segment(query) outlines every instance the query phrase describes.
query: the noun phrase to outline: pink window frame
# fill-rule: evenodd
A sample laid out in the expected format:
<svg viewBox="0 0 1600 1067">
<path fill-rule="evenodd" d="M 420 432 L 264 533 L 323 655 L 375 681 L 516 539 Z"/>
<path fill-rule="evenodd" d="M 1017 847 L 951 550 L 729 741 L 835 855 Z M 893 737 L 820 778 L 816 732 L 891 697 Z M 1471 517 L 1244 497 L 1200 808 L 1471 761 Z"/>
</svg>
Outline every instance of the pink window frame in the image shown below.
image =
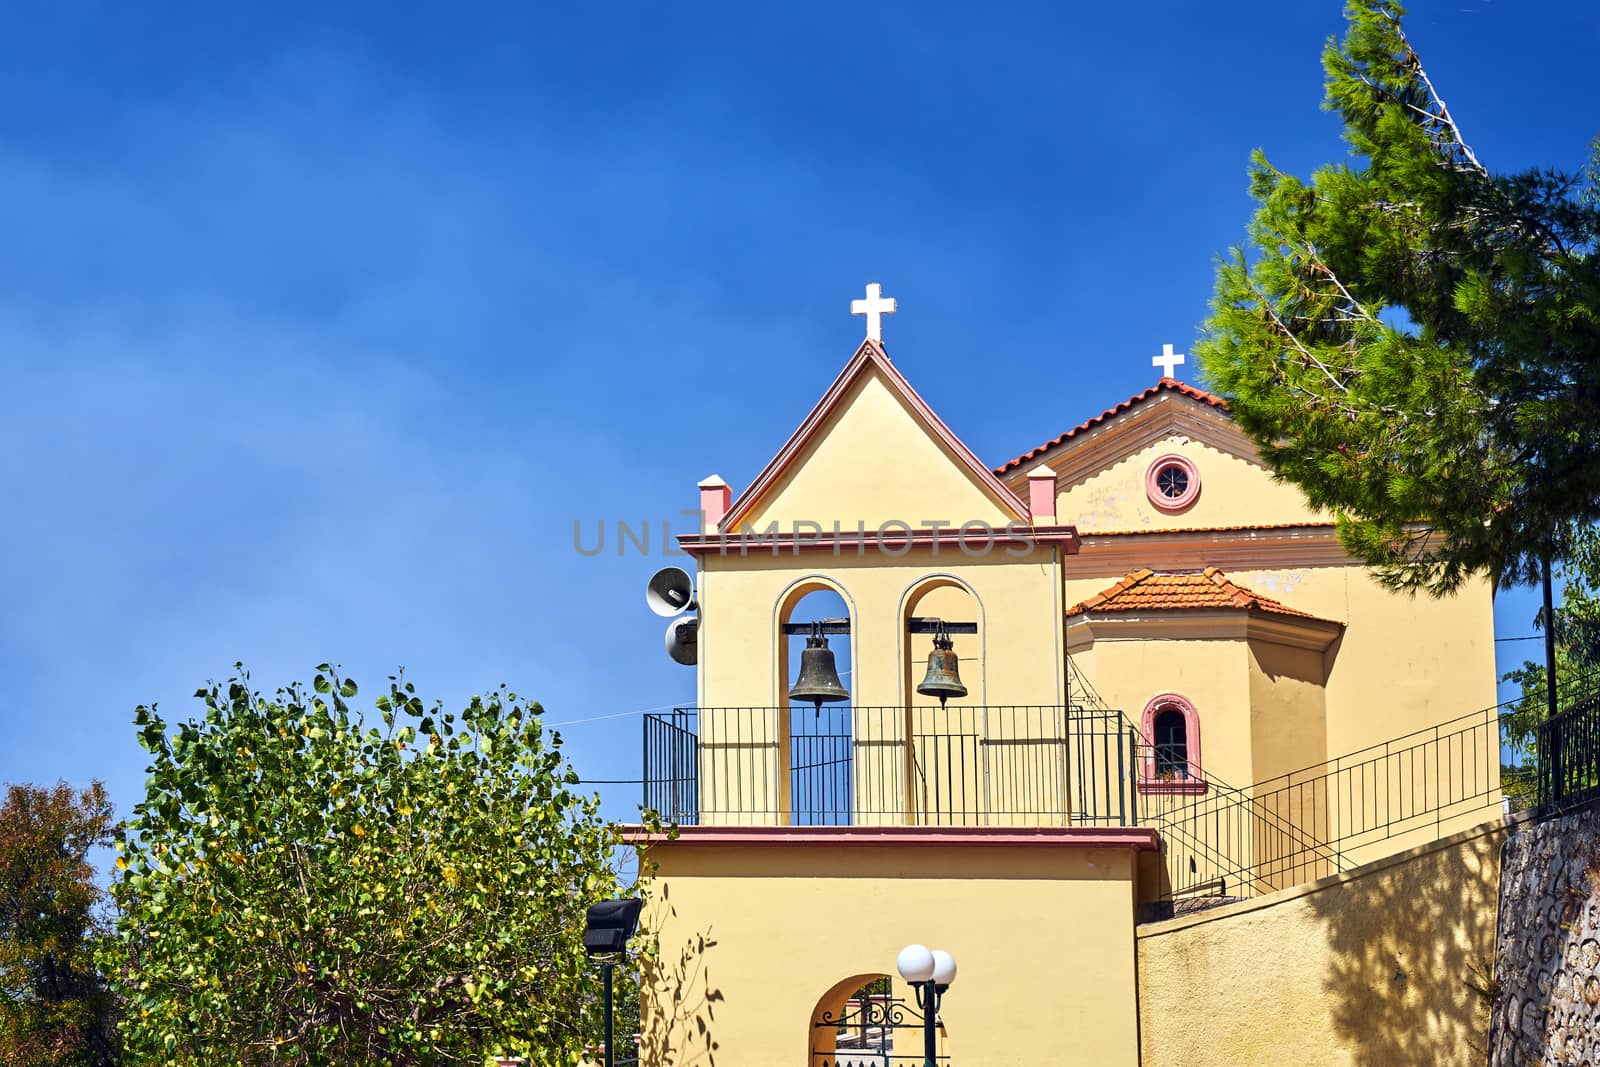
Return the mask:
<svg viewBox="0 0 1600 1067">
<path fill-rule="evenodd" d="M 1138 788 L 1142 794 L 1179 794 L 1192 795 L 1206 792 L 1207 784 L 1201 772 L 1199 720 L 1197 709 L 1188 699 L 1179 694 L 1170 692 L 1158 695 L 1147 702 L 1142 715 L 1141 726 L 1147 749 L 1141 761 Z M 1167 710 L 1177 710 L 1184 716 L 1188 777 L 1183 779 L 1162 779 L 1157 777 L 1154 744 L 1154 724 L 1157 714 Z"/>
<path fill-rule="evenodd" d="M 1192 460 L 1179 454 L 1168 454 L 1157 458 L 1146 468 L 1145 485 L 1148 499 L 1155 507 L 1164 512 L 1177 512 L 1187 509 L 1197 500 L 1200 491 L 1201 481 L 1198 469 Z M 1177 466 L 1183 470 L 1187 478 L 1187 489 L 1176 498 L 1169 498 L 1161 492 L 1157 482 L 1158 475 L 1169 466 Z"/>
</svg>

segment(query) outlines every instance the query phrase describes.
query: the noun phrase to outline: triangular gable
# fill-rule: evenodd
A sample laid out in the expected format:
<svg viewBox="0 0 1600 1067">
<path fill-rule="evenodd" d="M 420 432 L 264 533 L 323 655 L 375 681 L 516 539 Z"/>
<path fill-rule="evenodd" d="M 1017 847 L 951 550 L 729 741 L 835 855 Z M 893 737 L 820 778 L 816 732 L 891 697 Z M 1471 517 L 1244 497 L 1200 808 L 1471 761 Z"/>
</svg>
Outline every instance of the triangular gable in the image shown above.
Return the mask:
<svg viewBox="0 0 1600 1067">
<path fill-rule="evenodd" d="M 733 504 L 718 526 L 722 532 L 734 531 L 763 505 L 771 503 L 786 484 L 792 482 L 803 459 L 815 453 L 826 430 L 847 415 L 847 404 L 860 397 L 874 376 L 961 475 L 964 482 L 979 491 L 1005 520 L 1030 521 L 1027 506 L 938 417 L 893 364 L 877 341 L 865 340 L 809 414 L 745 492 Z M 910 523 L 944 516 L 897 515 Z M 807 515 L 811 519 L 821 521 L 825 516 Z M 898 464 L 898 456 L 884 462 Z"/>
<path fill-rule="evenodd" d="M 1310 508 L 1299 488 L 1274 478 L 1253 441 L 1233 420 L 1224 399 L 1168 377 L 1155 385 L 999 467 L 997 472 L 1015 492 L 1028 482 L 1028 472 L 1046 464 L 1054 476 L 1057 516 L 1085 531 L 1163 529 L 1317 523 L 1329 517 Z M 1154 497 L 1149 478 L 1158 463 L 1171 456 L 1183 457 L 1199 475 L 1197 495 L 1180 507 L 1164 508 Z"/>
<path fill-rule="evenodd" d="M 1264 468 L 1254 443 L 1231 419 L 1225 399 L 1174 379 L 1164 377 L 1154 386 L 1090 418 L 1054 438 L 995 468 L 995 473 L 1009 485 L 1019 486 L 1025 482 L 1026 470 L 1044 462 L 1057 471 L 1062 484 L 1070 484 L 1172 433 L 1181 433 L 1222 451 Z"/>
</svg>

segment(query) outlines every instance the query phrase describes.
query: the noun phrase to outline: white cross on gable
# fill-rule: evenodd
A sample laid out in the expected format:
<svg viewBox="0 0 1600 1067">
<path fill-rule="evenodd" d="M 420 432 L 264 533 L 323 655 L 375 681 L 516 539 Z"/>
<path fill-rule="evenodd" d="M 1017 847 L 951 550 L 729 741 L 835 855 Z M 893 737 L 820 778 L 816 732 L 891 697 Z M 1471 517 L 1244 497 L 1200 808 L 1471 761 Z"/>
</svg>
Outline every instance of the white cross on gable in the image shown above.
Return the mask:
<svg viewBox="0 0 1600 1067">
<path fill-rule="evenodd" d="M 866 287 L 866 295 L 864 299 L 851 300 L 850 309 L 852 315 L 862 315 L 866 317 L 866 335 L 869 340 L 882 343 L 882 315 L 896 313 L 896 299 L 881 297 L 881 283 L 869 283 Z"/>
<path fill-rule="evenodd" d="M 1152 358 L 1152 366 L 1163 368 L 1163 377 L 1173 378 L 1175 366 L 1185 364 L 1185 354 L 1174 353 L 1174 344 L 1167 343 L 1163 345 L 1163 354 Z"/>
</svg>

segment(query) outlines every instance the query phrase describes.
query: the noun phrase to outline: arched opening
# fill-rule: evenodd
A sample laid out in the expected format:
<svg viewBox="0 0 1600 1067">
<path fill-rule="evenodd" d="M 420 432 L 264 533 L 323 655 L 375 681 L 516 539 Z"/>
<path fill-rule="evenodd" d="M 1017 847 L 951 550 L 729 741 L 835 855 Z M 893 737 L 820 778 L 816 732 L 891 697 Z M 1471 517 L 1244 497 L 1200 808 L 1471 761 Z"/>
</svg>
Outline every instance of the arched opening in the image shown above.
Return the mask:
<svg viewBox="0 0 1600 1067">
<path fill-rule="evenodd" d="M 1177 693 L 1163 693 L 1151 699 L 1144 708 L 1140 723 L 1147 750 L 1140 762 L 1139 791 L 1148 794 L 1197 794 L 1207 790 L 1200 760 L 1200 724 L 1197 708 L 1188 699 Z"/>
<path fill-rule="evenodd" d="M 906 591 L 901 614 L 903 679 L 902 684 L 903 755 L 906 808 L 912 822 L 925 825 L 968 825 L 982 822 L 990 807 L 989 761 L 986 754 L 987 712 L 985 705 L 984 630 L 981 605 L 969 586 L 951 575 L 933 575 L 919 581 Z M 935 635 L 913 632 L 915 620 L 932 620 L 976 626 L 976 632 L 950 635 L 960 681 L 968 692 L 945 701 L 917 692 L 927 675 Z"/>
<path fill-rule="evenodd" d="M 1153 724 L 1153 742 L 1155 750 L 1155 776 L 1162 780 L 1188 779 L 1188 751 L 1186 721 L 1182 712 L 1172 707 L 1165 707 L 1156 714 Z"/>
<path fill-rule="evenodd" d="M 838 681 L 852 698 L 854 693 L 853 651 L 854 647 L 853 614 L 841 588 L 820 577 L 799 581 L 786 592 L 778 607 L 778 695 L 780 746 L 787 786 L 783 811 L 791 825 L 850 825 L 854 811 L 853 720 L 852 699 L 820 703 L 789 700 L 789 693 L 805 663 L 810 633 L 786 631 L 816 623 L 846 623 L 848 631 L 822 634 Z M 826 663 L 818 648 L 814 652 L 814 666 Z"/>
<path fill-rule="evenodd" d="M 904 1030 L 908 1021 L 904 1008 L 894 1000 L 891 979 L 887 974 L 860 974 L 842 980 L 829 989 L 817 1003 L 810 1019 L 809 1048 L 811 1067 L 878 1067 L 895 1055 L 895 1030 Z"/>
</svg>

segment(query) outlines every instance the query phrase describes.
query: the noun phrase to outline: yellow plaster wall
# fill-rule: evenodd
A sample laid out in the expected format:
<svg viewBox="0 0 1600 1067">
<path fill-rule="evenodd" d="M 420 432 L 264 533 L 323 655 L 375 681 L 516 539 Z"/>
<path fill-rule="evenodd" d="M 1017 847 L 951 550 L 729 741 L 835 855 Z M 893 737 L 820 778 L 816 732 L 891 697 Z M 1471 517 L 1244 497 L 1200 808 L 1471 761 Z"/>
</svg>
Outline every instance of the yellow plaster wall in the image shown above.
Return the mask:
<svg viewBox="0 0 1600 1067">
<path fill-rule="evenodd" d="M 1249 640 L 1247 661 L 1251 707 L 1252 783 L 1299 770 L 1328 759 L 1324 664 L 1323 652 L 1260 640 Z"/>
<path fill-rule="evenodd" d="M 786 533 L 796 521 L 820 523 L 828 531 L 836 518 L 851 532 L 860 521 L 871 531 L 892 520 L 920 528 L 935 520 L 956 526 L 969 521 L 983 521 L 1000 528 L 1015 518 L 975 483 L 944 443 L 935 438 L 875 368 L 870 368 L 848 390 L 833 414 L 781 478 L 755 504 L 746 522 L 757 531 L 775 520 Z"/>
<path fill-rule="evenodd" d="M 1177 692 L 1192 701 L 1200 717 L 1199 746 L 1202 768 L 1212 787 L 1200 795 L 1148 793 L 1138 799 L 1140 813 L 1163 828 L 1173 884 L 1194 885 L 1224 878 L 1231 892 L 1256 892 L 1327 873 L 1321 853 L 1309 848 L 1304 829 L 1315 829 L 1322 840 L 1328 837 L 1326 792 L 1316 786 L 1270 794 L 1248 807 L 1239 799 L 1258 781 L 1286 770 L 1301 768 L 1324 759 L 1320 653 L 1242 638 L 1182 640 L 1097 640 L 1089 653 L 1075 653 L 1076 664 L 1105 700 L 1139 723 L 1145 703 L 1162 693 Z M 1253 864 L 1270 864 L 1242 887 L 1238 871 Z M 1144 888 L 1153 894 L 1165 880 L 1148 883 Z"/>
<path fill-rule="evenodd" d="M 869 549 L 867 554 L 818 552 L 773 555 L 770 551 L 705 559 L 701 579 L 700 680 L 704 705 L 770 705 L 782 701 L 792 678 L 780 678 L 777 606 L 794 585 L 816 579 L 841 591 L 852 614 L 853 700 L 860 705 L 904 704 L 909 698 L 906 681 L 909 677 L 902 604 L 924 582 L 954 578 L 970 588 L 980 616 L 981 640 L 959 634 L 952 640 L 963 662 L 975 657 L 971 703 L 1058 703 L 1060 688 L 1060 601 L 1055 589 L 1056 564 L 1053 549 L 1037 547 L 1018 557 L 999 547 L 985 556 L 970 557 L 953 547 L 912 549 L 896 559 Z M 911 652 L 924 667 L 932 638 L 916 637 Z"/>
<path fill-rule="evenodd" d="M 1143 1067 L 1278 1067 L 1289 1064 L 1353 1067 L 1448 1067 L 1483 1063 L 1487 1013 L 1468 987 L 1493 952 L 1503 826 L 1497 821 L 1319 882 L 1177 920 L 1139 927 L 1137 942 Z"/>
<path fill-rule="evenodd" d="M 1064 697 L 1058 566 L 1053 548 L 1034 547 L 1022 556 L 998 547 L 984 556 L 969 556 L 954 547 L 927 547 L 894 558 L 871 549 L 864 554 L 820 552 L 715 556 L 704 559 L 699 584 L 702 624 L 699 637 L 701 703 L 702 710 L 702 812 L 708 822 L 783 823 L 786 713 L 750 711 L 782 705 L 798 665 L 787 662 L 780 609 L 798 590 L 814 586 L 839 590 L 851 614 L 852 634 L 829 639 L 838 648 L 848 642 L 854 672 L 846 681 L 857 709 L 858 737 L 870 727 L 874 739 L 892 743 L 911 727 L 925 731 L 975 727 L 970 709 L 986 705 L 1059 705 Z M 945 714 L 914 693 L 932 644 L 930 636 L 905 634 L 905 618 L 912 612 L 979 623 L 980 633 L 953 638 L 970 696 Z M 905 776 L 895 767 L 871 769 L 863 763 L 856 776 L 858 788 L 890 788 Z M 919 706 L 914 719 L 897 720 L 881 708 Z M 900 755 L 888 744 L 879 754 L 891 761 Z M 992 797 L 990 807 L 1008 809 L 1003 797 Z M 856 756 L 868 761 L 876 750 L 861 749 Z M 857 802 L 858 811 L 884 806 Z"/>
<path fill-rule="evenodd" d="M 1227 576 L 1246 588 L 1313 615 L 1345 623 L 1344 634 L 1323 654 L 1325 739 L 1318 760 L 1341 756 L 1492 706 L 1496 701 L 1491 587 L 1485 580 L 1473 580 L 1455 596 L 1441 600 L 1385 590 L 1362 566 L 1354 563 L 1257 570 L 1230 569 Z M 1103 695 L 1116 692 L 1124 710 L 1134 717 L 1149 697 L 1171 689 L 1195 699 L 1206 731 L 1211 708 L 1185 690 L 1158 654 L 1138 657 L 1142 673 L 1127 678 L 1125 660 L 1112 667 L 1098 654 L 1092 677 Z M 1300 716 L 1316 719 L 1315 696 L 1304 691 L 1314 670 L 1305 654 L 1294 653 L 1295 663 L 1256 663 L 1256 693 L 1275 691 L 1274 705 L 1287 701 L 1301 706 Z M 1072 606 L 1102 591 L 1128 573 L 1122 567 L 1108 569 L 1080 556 L 1067 559 L 1066 603 Z M 1264 772 L 1245 782 L 1228 777 L 1236 765 L 1216 769 L 1233 784 L 1244 785 L 1293 768 L 1292 747 L 1285 749 L 1286 761 L 1264 758 L 1258 766 Z M 1143 564 L 1160 572 L 1164 561 L 1153 555 Z M 1184 678 L 1204 669 L 1202 664 L 1186 664 Z M 1233 670 L 1235 660 L 1224 657 L 1217 669 Z M 1087 660 L 1076 648 L 1072 656 L 1082 669 Z"/>
<path fill-rule="evenodd" d="M 711 848 L 678 842 L 652 851 L 659 868 L 646 920 L 659 930 L 662 963 L 648 1000 L 645 1049 L 671 1048 L 675 1063 L 713 1063 L 741 1067 L 810 1067 L 811 1015 L 820 998 L 846 977 L 893 972 L 900 948 L 915 941 L 952 952 L 960 972 L 940 1011 L 948 1033 L 941 1049 L 956 1063 L 1037 1063 L 1067 1040 L 1072 1062 L 1113 1067 L 1138 1064 L 1132 908 L 1133 852 L 1125 850 L 994 847 L 773 847 Z"/>
<path fill-rule="evenodd" d="M 1313 771 L 1309 781 L 1297 782 L 1293 774 L 1323 763 L 1328 757 L 1323 653 L 1317 651 L 1252 639 L 1249 664 L 1252 707 L 1253 799 L 1252 852 L 1258 875 L 1255 891 L 1286 887 L 1333 873 L 1337 868 L 1337 852 L 1321 844 L 1337 837 L 1336 817 L 1337 798 L 1331 801 L 1327 778 Z"/>
<path fill-rule="evenodd" d="M 1275 483 L 1261 466 L 1191 438 L 1175 435 L 1146 446 L 1075 483 L 1058 488 L 1057 514 L 1061 522 L 1076 524 L 1081 532 L 1286 523 L 1327 521 L 1327 516 L 1310 509 L 1299 490 L 1287 483 Z M 1146 471 L 1156 458 L 1169 454 L 1179 454 L 1195 463 L 1202 483 L 1198 499 L 1187 510 L 1172 515 L 1151 505 L 1145 490 Z"/>
<path fill-rule="evenodd" d="M 1422 596 L 1412 597 L 1384 589 L 1362 569 L 1347 569 L 1346 634 L 1329 656 L 1329 752 L 1341 753 L 1450 720 L 1496 703 L 1492 586 L 1486 579 L 1474 579 L 1456 596 L 1442 600 Z"/>
<path fill-rule="evenodd" d="M 1101 640 L 1094 644 L 1092 664 L 1076 651 L 1073 659 L 1109 706 L 1123 710 L 1129 721 L 1139 724 L 1145 704 L 1154 697 L 1167 692 L 1181 693 L 1195 705 L 1200 718 L 1201 761 L 1206 773 L 1234 787 L 1245 787 L 1255 780 L 1251 736 L 1251 687 L 1250 654 L 1246 640 Z"/>
<path fill-rule="evenodd" d="M 1357 563 L 1330 565 L 1318 560 L 1314 565 L 1253 570 L 1224 565 L 1231 579 L 1292 607 L 1347 624 L 1345 635 L 1326 655 L 1326 752 L 1337 756 L 1495 703 L 1492 590 L 1487 580 L 1474 580 L 1454 597 L 1438 600 L 1387 591 Z M 1273 480 L 1264 468 L 1198 440 L 1175 435 L 1148 445 L 1058 493 L 1058 516 L 1085 531 L 1155 529 L 1326 521 L 1327 517 L 1309 508 L 1297 488 Z M 1195 462 L 1203 485 L 1197 502 L 1184 512 L 1169 515 L 1150 504 L 1144 489 L 1144 474 L 1154 459 L 1171 451 Z M 1086 558 L 1068 560 L 1065 602 L 1073 605 L 1101 591 L 1132 568 L 1105 569 Z M 1179 569 L 1154 554 L 1141 564 L 1156 570 L 1193 569 L 1192 559 Z M 1217 534 L 1219 547 L 1230 537 Z"/>
</svg>

